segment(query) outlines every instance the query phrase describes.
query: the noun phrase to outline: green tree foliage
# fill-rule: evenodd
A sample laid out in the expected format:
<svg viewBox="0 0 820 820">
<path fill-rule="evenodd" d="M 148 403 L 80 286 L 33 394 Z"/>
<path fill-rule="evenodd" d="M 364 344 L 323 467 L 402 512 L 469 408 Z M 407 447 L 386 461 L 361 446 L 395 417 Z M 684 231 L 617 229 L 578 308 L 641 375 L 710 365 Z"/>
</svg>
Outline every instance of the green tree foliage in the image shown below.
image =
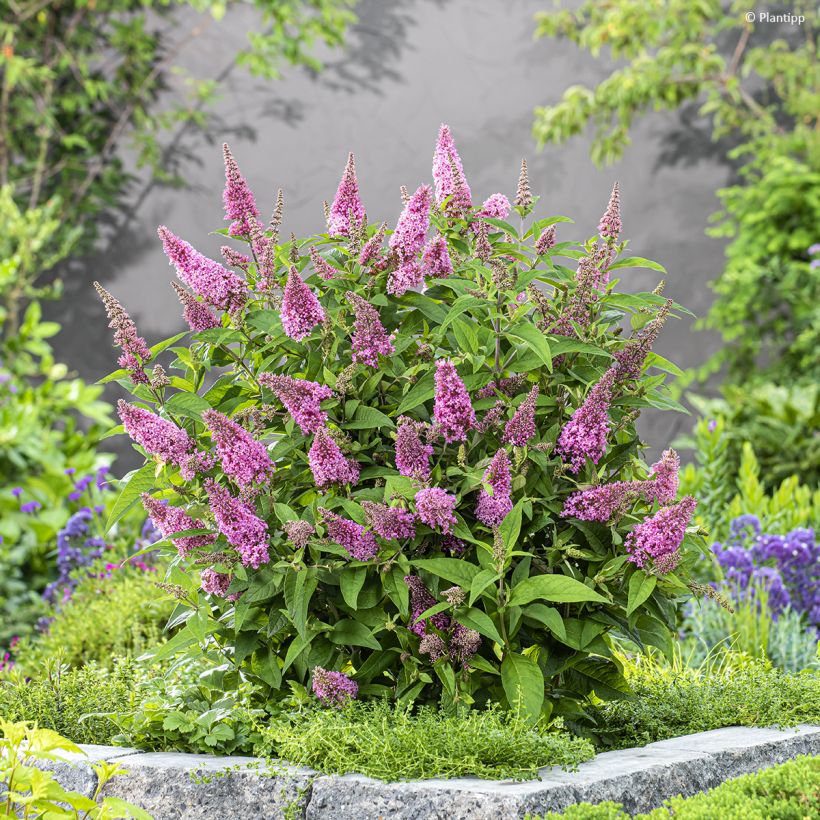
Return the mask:
<svg viewBox="0 0 820 820">
<path fill-rule="evenodd" d="M 561 142 L 593 126 L 592 158 L 599 163 L 615 161 L 629 145 L 634 120 L 653 110 L 676 110 L 689 103 L 700 103 L 699 113 L 710 122 L 713 139 L 728 139 L 728 158 L 737 170 L 734 183 L 717 192 L 722 204 L 712 234 L 729 238 L 724 273 L 712 284 L 717 298 L 703 326 L 720 331 L 727 345 L 698 373 L 703 377 L 725 365 L 730 380 L 741 383 L 770 379 L 782 384 L 816 381 L 820 373 L 820 275 L 809 267 L 808 247 L 817 242 L 820 218 L 820 64 L 817 60 L 817 25 L 809 3 L 799 2 L 782 11 L 806 16 L 802 24 L 746 21 L 749 3 L 714 0 L 616 0 L 606 3 L 586 2 L 577 10 L 539 13 L 537 35 L 567 38 L 596 57 L 607 50 L 618 66 L 595 88 L 572 86 L 557 104 L 536 109 L 534 132 L 540 143 Z"/>
</svg>

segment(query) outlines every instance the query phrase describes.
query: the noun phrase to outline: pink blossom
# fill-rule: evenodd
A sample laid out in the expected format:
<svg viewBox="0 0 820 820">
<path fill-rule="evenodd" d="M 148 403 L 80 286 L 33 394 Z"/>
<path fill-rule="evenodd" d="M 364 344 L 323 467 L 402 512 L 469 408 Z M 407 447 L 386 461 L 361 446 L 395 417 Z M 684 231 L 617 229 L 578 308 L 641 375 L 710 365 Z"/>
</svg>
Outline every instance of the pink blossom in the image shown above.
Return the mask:
<svg viewBox="0 0 820 820">
<path fill-rule="evenodd" d="M 212 569 L 208 568 L 202 570 L 200 576 L 200 588 L 207 594 L 215 595 L 224 598 L 232 580 L 232 576 L 230 574 L 218 572 Z"/>
<path fill-rule="evenodd" d="M 654 343 L 661 330 L 674 303 L 671 299 L 665 303 L 656 316 L 645 325 L 635 337 L 627 341 L 623 348 L 614 352 L 613 356 L 616 361 L 617 380 L 621 382 L 640 378 L 647 355 L 651 352 Z"/>
<path fill-rule="evenodd" d="M 673 571 L 680 559 L 679 551 L 688 525 L 698 502 L 692 496 L 687 496 L 678 503 L 672 506 L 663 507 L 651 517 L 634 527 L 628 534 L 625 540 L 625 545 L 630 560 L 639 567 L 645 567 L 651 558 L 655 569 L 663 574 Z"/>
<path fill-rule="evenodd" d="M 453 266 L 450 257 L 446 240 L 442 235 L 438 234 L 430 240 L 425 247 L 423 255 L 423 269 L 424 275 L 434 278 L 446 278 L 453 274 Z"/>
<path fill-rule="evenodd" d="M 329 538 L 346 550 L 352 559 L 363 561 L 369 561 L 378 554 L 379 548 L 374 535 L 356 522 L 343 518 L 330 511 L 323 508 L 318 508 L 326 523 Z"/>
<path fill-rule="evenodd" d="M 243 280 L 217 262 L 206 257 L 164 226 L 159 226 L 158 231 L 166 254 L 171 262 L 176 268 L 179 278 L 208 303 L 214 307 L 231 312 L 241 309 L 245 305 L 248 295 L 247 288 Z"/>
<path fill-rule="evenodd" d="M 136 325 L 119 302 L 96 281 L 94 286 L 104 305 L 109 321 L 109 327 L 115 330 L 114 341 L 121 348 L 122 353 L 118 360 L 119 367 L 128 371 L 133 384 L 148 384 L 149 380 L 145 374 L 143 367 L 152 357 L 151 352 L 143 338 L 138 335 Z"/>
<path fill-rule="evenodd" d="M 674 450 L 668 449 L 663 452 L 659 461 L 652 465 L 650 469 L 650 480 L 644 483 L 644 498 L 650 503 L 657 501 L 662 504 L 671 504 L 675 499 L 678 492 L 680 459 Z"/>
<path fill-rule="evenodd" d="M 476 508 L 475 514 L 479 521 L 491 528 L 499 526 L 512 509 L 511 490 L 511 478 L 509 457 L 504 449 L 499 449 L 496 453 L 484 474 L 482 483 L 489 485 L 492 490 L 492 495 L 482 486 Z"/>
<path fill-rule="evenodd" d="M 608 413 L 609 405 L 611 400 L 615 374 L 614 368 L 610 368 L 590 391 L 583 404 L 577 408 L 559 435 L 556 450 L 569 465 L 570 472 L 576 473 L 585 465 L 587 458 L 595 465 L 606 452 L 606 440 L 610 424 Z"/>
<path fill-rule="evenodd" d="M 629 504 L 637 498 L 641 492 L 643 482 L 632 482 L 620 481 L 600 485 L 583 490 L 575 492 L 566 499 L 562 512 L 562 517 L 571 517 L 581 520 L 606 523 L 623 514 L 626 510 Z"/>
<path fill-rule="evenodd" d="M 613 186 L 610 198 L 606 209 L 602 217 L 598 227 L 598 232 L 601 237 L 616 243 L 622 228 L 622 223 L 620 209 L 619 186 L 617 181 Z"/>
<path fill-rule="evenodd" d="M 429 461 L 434 451 L 432 446 L 423 442 L 420 435 L 426 426 L 407 417 L 400 417 L 398 425 L 395 450 L 396 456 L 396 467 L 401 475 L 415 478 L 422 481 L 428 480 L 431 472 Z"/>
<path fill-rule="evenodd" d="M 414 257 L 423 247 L 430 222 L 430 210 L 432 202 L 432 193 L 430 187 L 422 184 L 415 192 L 405 206 L 389 242 L 389 247 L 397 252 L 402 262 Z"/>
<path fill-rule="evenodd" d="M 180 302 L 183 307 L 183 317 L 193 332 L 200 332 L 220 326 L 220 321 L 209 309 L 206 305 L 200 302 L 190 293 L 173 281 L 172 286 L 177 294 Z"/>
<path fill-rule="evenodd" d="M 536 433 L 535 421 L 536 403 L 539 393 L 538 385 L 534 385 L 526 398 L 518 408 L 506 426 L 502 438 L 503 443 L 524 446 Z"/>
<path fill-rule="evenodd" d="M 346 294 L 347 301 L 353 306 L 355 314 L 354 332 L 352 338 L 353 360 L 375 368 L 378 363 L 378 355 L 389 356 L 393 354 L 395 350 L 392 341 L 394 336 L 388 336 L 382 324 L 378 312 L 364 299 L 350 290 Z"/>
<path fill-rule="evenodd" d="M 147 493 L 142 493 L 141 498 L 143 506 L 156 527 L 166 539 L 176 533 L 206 528 L 202 521 L 193 519 L 180 507 L 164 504 Z M 171 539 L 179 554 L 183 556 L 196 549 L 208 546 L 214 542 L 216 535 L 209 534 L 192 536 L 185 536 L 181 538 Z"/>
<path fill-rule="evenodd" d="M 402 262 L 396 270 L 391 273 L 387 285 L 387 292 L 396 296 L 401 296 L 409 290 L 420 288 L 424 286 L 424 272 L 419 261 L 415 258 L 411 258 Z"/>
<path fill-rule="evenodd" d="M 464 212 L 472 207 L 471 192 L 464 176 L 462 163 L 454 142 L 449 126 L 442 124 L 439 133 L 434 155 L 432 172 L 435 184 L 435 191 L 436 201 L 440 206 L 447 197 L 451 197 L 450 206 L 454 211 Z"/>
<path fill-rule="evenodd" d="M 341 272 L 328 263 L 318 252 L 314 246 L 309 249 L 309 254 L 315 271 L 320 278 L 324 280 L 330 280 L 336 277 Z"/>
<path fill-rule="evenodd" d="M 220 250 L 223 258 L 228 266 L 236 267 L 246 273 L 250 264 L 250 258 L 246 255 L 241 253 L 227 245 L 221 246 Z"/>
<path fill-rule="evenodd" d="M 354 460 L 346 458 L 337 444 L 325 429 L 320 429 L 316 434 L 308 455 L 309 464 L 317 487 L 321 489 L 335 483 L 355 485 L 358 481 L 360 469 L 358 464 Z"/>
<path fill-rule="evenodd" d="M 475 413 L 471 404 L 469 395 L 453 364 L 447 360 L 441 360 L 436 363 L 435 384 L 434 418 L 437 431 L 447 443 L 466 440 L 468 431 L 475 426 Z"/>
<path fill-rule="evenodd" d="M 358 694 L 358 687 L 357 683 L 341 672 L 329 671 L 317 666 L 313 670 L 312 690 L 320 702 L 327 706 L 342 707 L 351 701 L 356 699 Z"/>
<path fill-rule="evenodd" d="M 269 561 L 268 545 L 267 541 L 268 531 L 266 522 L 258 517 L 251 506 L 240 499 L 232 496 L 228 490 L 209 479 L 204 484 L 209 497 L 210 507 L 220 531 L 237 551 L 243 565 L 256 569 Z"/>
<path fill-rule="evenodd" d="M 476 214 L 477 217 L 486 217 L 500 219 L 506 219 L 511 209 L 511 205 L 507 197 L 500 193 L 495 193 L 485 200 L 481 208 Z"/>
<path fill-rule="evenodd" d="M 450 619 L 445 613 L 441 612 L 420 621 L 418 617 L 428 609 L 434 606 L 436 602 L 424 583 L 418 576 L 408 575 L 404 577 L 404 581 L 410 593 L 411 620 L 409 629 L 417 635 L 421 637 L 425 636 L 427 624 L 431 624 L 441 631 L 447 630 L 450 625 Z"/>
<path fill-rule="evenodd" d="M 300 520 L 288 521 L 283 524 L 283 528 L 292 544 L 298 549 L 302 549 L 307 546 L 311 537 L 314 535 L 315 531 L 314 527 L 308 521 Z"/>
<path fill-rule="evenodd" d="M 227 144 L 223 144 L 223 150 L 225 165 L 226 184 L 223 195 L 225 210 L 225 219 L 232 221 L 228 232 L 232 236 L 248 236 L 251 232 L 249 219 L 257 218 L 259 214 L 254 197 L 233 156 Z"/>
<path fill-rule="evenodd" d="M 290 338 L 300 341 L 310 334 L 313 328 L 325 320 L 326 316 L 324 311 L 316 296 L 301 278 L 295 266 L 291 266 L 288 280 L 284 290 L 281 308 L 281 319 L 284 331 Z"/>
<path fill-rule="evenodd" d="M 218 411 L 210 409 L 203 413 L 202 418 L 211 433 L 225 474 L 231 478 L 241 487 L 267 481 L 274 469 L 266 448 L 242 427 Z"/>
<path fill-rule="evenodd" d="M 394 507 L 370 501 L 364 500 L 360 503 L 365 512 L 368 524 L 379 536 L 388 540 L 403 540 L 415 537 L 415 516 L 410 512 L 400 507 Z"/>
<path fill-rule="evenodd" d="M 539 255 L 543 255 L 548 250 L 554 246 L 556 242 L 556 230 L 554 226 L 549 226 L 543 230 L 536 241 L 535 246 L 536 251 Z"/>
<path fill-rule="evenodd" d="M 360 265 L 365 266 L 380 254 L 382 245 L 386 231 L 386 223 L 383 222 L 380 226 L 377 231 L 363 246 L 358 259 Z"/>
<path fill-rule="evenodd" d="M 118 400 L 118 412 L 127 434 L 150 454 L 155 456 L 163 462 L 173 464 L 180 468 L 185 478 L 192 478 L 194 473 L 191 462 L 195 452 L 195 444 L 186 431 L 179 428 L 171 422 L 158 416 L 147 410 Z"/>
<path fill-rule="evenodd" d="M 417 492 L 415 496 L 415 504 L 418 517 L 423 523 L 434 529 L 438 529 L 445 534 L 450 534 L 453 526 L 458 523 L 454 513 L 457 498 L 440 488 L 426 488 Z"/>
<path fill-rule="evenodd" d="M 351 215 L 358 225 L 364 220 L 365 211 L 360 199 L 355 166 L 355 158 L 353 153 L 349 153 L 348 159 L 334 199 L 330 209 L 328 231 L 331 235 L 350 237 L 350 223 Z"/>
<path fill-rule="evenodd" d="M 263 373 L 258 376 L 259 383 L 270 388 L 286 408 L 304 435 L 318 431 L 326 423 L 327 413 L 321 407 L 321 401 L 333 397 L 333 391 L 328 387 L 315 382 L 271 373 Z"/>
</svg>

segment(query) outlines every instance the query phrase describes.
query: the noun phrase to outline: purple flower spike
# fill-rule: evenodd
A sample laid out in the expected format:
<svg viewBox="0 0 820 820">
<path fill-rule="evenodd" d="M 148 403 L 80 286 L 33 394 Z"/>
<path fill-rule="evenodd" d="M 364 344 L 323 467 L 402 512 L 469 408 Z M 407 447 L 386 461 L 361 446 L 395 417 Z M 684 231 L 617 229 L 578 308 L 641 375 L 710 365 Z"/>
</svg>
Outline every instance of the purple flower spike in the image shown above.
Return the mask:
<svg viewBox="0 0 820 820">
<path fill-rule="evenodd" d="M 224 415 L 210 408 L 202 414 L 203 421 L 211 432 L 223 470 L 230 477 L 242 488 L 255 483 L 263 483 L 267 481 L 274 469 L 266 448 L 243 428 Z"/>
<path fill-rule="evenodd" d="M 439 133 L 434 155 L 432 172 L 435 184 L 435 194 L 437 204 L 441 205 L 446 198 L 451 197 L 448 208 L 456 212 L 463 212 L 472 208 L 471 192 L 464 176 L 462 163 L 454 142 L 449 126 L 442 124 Z"/>
<path fill-rule="evenodd" d="M 475 514 L 479 521 L 491 528 L 499 526 L 513 508 L 511 497 L 511 478 L 509 457 L 504 449 L 499 449 L 483 476 L 483 483 L 488 484 L 493 491 L 491 496 L 484 487 L 480 490 L 478 502 L 476 507 Z"/>
<path fill-rule="evenodd" d="M 518 446 L 524 446 L 536 434 L 535 419 L 536 403 L 539 393 L 538 385 L 534 385 L 527 397 L 517 409 L 513 417 L 506 425 L 502 438 L 502 442 Z"/>
<path fill-rule="evenodd" d="M 236 549 L 243 565 L 256 569 L 269 561 L 267 524 L 257 516 L 250 505 L 231 495 L 228 490 L 220 486 L 210 479 L 204 484 L 209 497 L 210 507 L 219 530 Z"/>
<path fill-rule="evenodd" d="M 361 224 L 364 218 L 365 211 L 360 199 L 356 171 L 354 154 L 350 153 L 334 199 L 330 209 L 328 232 L 333 236 L 350 236 L 350 223 L 351 213 L 357 224 Z"/>
<path fill-rule="evenodd" d="M 431 470 L 429 461 L 434 451 L 432 446 L 423 442 L 420 437 L 426 426 L 407 417 L 401 417 L 399 421 L 396 440 L 396 467 L 401 475 L 415 478 L 421 481 L 426 481 L 430 478 Z"/>
<path fill-rule="evenodd" d="M 411 197 L 400 216 L 395 229 L 389 241 L 389 247 L 396 252 L 402 262 L 414 258 L 424 245 L 430 222 L 430 210 L 432 203 L 432 192 L 428 185 L 421 185 Z"/>
<path fill-rule="evenodd" d="M 156 499 L 144 492 L 141 497 L 143 506 L 156 527 L 163 537 L 168 537 L 176 533 L 207 528 L 202 521 L 193 519 L 180 507 L 171 506 Z M 208 546 L 216 540 L 216 535 L 203 534 L 194 536 L 185 536 L 181 538 L 171 539 L 179 554 L 183 556 L 196 549 Z"/>
<path fill-rule="evenodd" d="M 663 574 L 673 571 L 680 559 L 679 549 L 685 534 L 685 530 L 689 523 L 697 504 L 693 497 L 687 496 L 677 504 L 662 508 L 652 517 L 635 526 L 627 535 L 625 545 L 630 561 L 643 568 L 651 560 L 655 569 Z"/>
<path fill-rule="evenodd" d="M 355 314 L 354 334 L 352 338 L 353 362 L 359 362 L 376 368 L 378 362 L 378 355 L 389 356 L 393 354 L 395 349 L 392 343 L 394 336 L 388 336 L 382 324 L 378 312 L 364 299 L 350 290 L 346 294 L 347 301 L 353 306 Z"/>
<path fill-rule="evenodd" d="M 281 309 L 281 318 L 284 331 L 290 338 L 300 341 L 309 335 L 313 328 L 325 320 L 325 313 L 317 297 L 301 278 L 295 266 L 291 266 L 288 280 L 283 295 Z"/>
<path fill-rule="evenodd" d="M 453 527 L 458 523 L 454 513 L 456 502 L 456 497 L 439 488 L 427 488 L 419 491 L 415 496 L 416 511 L 419 519 L 433 529 L 439 530 L 446 535 L 451 533 Z"/>
<path fill-rule="evenodd" d="M 404 581 L 410 592 L 411 620 L 409 629 L 422 638 L 426 633 L 427 624 L 431 624 L 441 631 L 447 630 L 450 625 L 450 619 L 445 613 L 441 612 L 419 622 L 419 616 L 428 609 L 437 603 L 419 576 L 409 575 L 404 577 Z"/>
<path fill-rule="evenodd" d="M 620 209 L 619 185 L 616 181 L 613 186 L 610 198 L 606 209 L 602 217 L 598 227 L 598 232 L 601 237 L 612 242 L 617 242 L 620 233 L 622 229 L 622 223 Z"/>
<path fill-rule="evenodd" d="M 232 221 L 229 230 L 229 235 L 248 237 L 251 232 L 251 220 L 259 217 L 259 211 L 256 205 L 254 197 L 233 156 L 228 145 L 223 143 L 226 184 L 223 195 L 225 210 L 225 220 Z"/>
<path fill-rule="evenodd" d="M 263 373 L 258 376 L 259 383 L 270 388 L 286 408 L 304 435 L 316 432 L 323 427 L 327 419 L 327 414 L 321 407 L 321 401 L 333 397 L 333 391 L 328 387 L 319 383 L 271 373 Z"/>
<path fill-rule="evenodd" d="M 467 439 L 467 432 L 475 426 L 476 419 L 469 395 L 453 364 L 447 360 L 441 360 L 436 363 L 435 384 L 434 418 L 437 432 L 443 437 L 446 442 L 463 441 Z"/>
<path fill-rule="evenodd" d="M 446 239 L 439 234 L 429 241 L 425 247 L 423 255 L 423 269 L 424 275 L 433 278 L 446 278 L 453 274 L 453 266 L 450 257 Z"/>
<path fill-rule="evenodd" d="M 322 704 L 339 708 L 347 705 L 350 701 L 355 700 L 358 694 L 358 687 L 357 683 L 341 672 L 329 671 L 317 666 L 313 670 L 312 691 Z"/>
<path fill-rule="evenodd" d="M 354 460 L 346 458 L 337 444 L 325 429 L 320 429 L 316 434 L 308 455 L 309 464 L 317 487 L 321 489 L 333 484 L 357 484 L 360 470 L 359 466 Z"/>
<path fill-rule="evenodd" d="M 323 508 L 318 508 L 327 525 L 328 537 L 347 551 L 351 558 L 362 561 L 367 561 L 373 558 L 378 554 L 379 548 L 373 534 L 357 523 L 341 517 Z"/>
</svg>

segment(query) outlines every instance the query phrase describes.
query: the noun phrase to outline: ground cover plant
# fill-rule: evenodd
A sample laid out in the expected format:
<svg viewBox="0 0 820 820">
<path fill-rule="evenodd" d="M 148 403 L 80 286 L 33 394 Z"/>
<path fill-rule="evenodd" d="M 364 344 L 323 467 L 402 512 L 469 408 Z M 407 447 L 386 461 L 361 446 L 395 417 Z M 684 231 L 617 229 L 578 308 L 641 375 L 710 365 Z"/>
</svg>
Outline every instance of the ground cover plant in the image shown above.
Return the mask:
<svg viewBox="0 0 820 820">
<path fill-rule="evenodd" d="M 662 820 L 671 816 L 683 820 L 712 820 L 719 817 L 723 820 L 769 820 L 776 817 L 785 820 L 804 820 L 820 813 L 820 757 L 802 756 L 789 762 L 730 780 L 711 790 L 688 798 L 678 796 L 665 801 L 663 806 L 648 813 L 633 815 L 624 812 L 620 804 L 609 802 L 598 804 L 583 803 L 570 807 L 563 813 L 546 813 L 540 820 L 628 820 L 631 816 L 635 820 Z"/>
<path fill-rule="evenodd" d="M 140 500 L 174 548 L 171 579 L 188 621 L 164 651 L 215 645 L 274 699 L 308 685 L 325 705 L 374 696 L 442 705 L 502 703 L 533 722 L 552 713 L 584 719 L 579 705 L 591 696 L 620 697 L 629 691 L 606 635 L 619 629 L 640 644 L 668 645 L 679 601 L 691 594 L 685 579 L 702 546 L 689 522 L 696 503 L 690 496 L 676 503 L 678 459 L 671 450 L 650 468 L 642 462 L 634 421 L 642 407 L 676 408 L 663 385 L 668 364 L 650 350 L 668 315 L 683 310 L 657 293 L 618 294 L 609 276 L 634 266 L 661 267 L 640 257 L 624 257 L 617 185 L 594 238 L 579 246 L 559 240 L 564 216 L 528 221 L 535 203 L 523 164 L 517 195 L 518 229 L 507 221 L 513 205 L 500 193 L 475 206 L 451 133 L 442 125 L 434 157 L 435 191 L 424 183 L 409 195 L 393 231 L 367 224 L 351 155 L 327 218 L 327 234 L 281 242 L 282 196 L 266 229 L 252 193 L 226 146 L 225 234 L 245 244 L 222 248 L 227 269 L 161 226 L 159 237 L 183 285 L 174 284 L 192 333 L 147 349 L 127 311 L 99 286 L 120 351 L 120 370 L 108 377 L 131 389 L 136 402 L 118 404 L 123 427 L 146 457 L 146 465 L 126 478 L 109 524 Z"/>
</svg>

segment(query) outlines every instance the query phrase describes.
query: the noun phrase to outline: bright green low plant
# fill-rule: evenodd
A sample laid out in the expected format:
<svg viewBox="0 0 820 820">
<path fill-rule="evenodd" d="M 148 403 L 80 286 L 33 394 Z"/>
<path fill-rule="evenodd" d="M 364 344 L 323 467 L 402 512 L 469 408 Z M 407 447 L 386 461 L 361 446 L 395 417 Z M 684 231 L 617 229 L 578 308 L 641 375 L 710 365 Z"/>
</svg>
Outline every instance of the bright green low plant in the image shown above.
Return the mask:
<svg viewBox="0 0 820 820">
<path fill-rule="evenodd" d="M 152 820 L 152 816 L 139 807 L 117 797 L 102 797 L 101 793 L 107 783 L 119 774 L 125 773 L 120 764 L 103 761 L 91 764 L 97 783 L 92 797 L 66 790 L 56 780 L 53 773 L 37 766 L 38 762 L 59 760 L 67 753 L 83 756 L 83 752 L 78 746 L 52 730 L 30 726 L 24 722 L 10 722 L 0 716 L 0 819 L 15 820 L 22 817 L 28 820 L 50 820 L 57 817 L 78 820 L 114 820 L 118 818 L 133 818 L 137 820 Z"/>
<path fill-rule="evenodd" d="M 802 756 L 777 766 L 730 780 L 711 790 L 688 798 L 678 796 L 665 801 L 663 806 L 647 814 L 631 815 L 623 811 L 621 804 L 610 802 L 596 804 L 582 803 L 568 808 L 562 813 L 546 813 L 540 820 L 630 820 L 665 820 L 671 816 L 680 820 L 767 820 L 778 818 L 785 820 L 802 820 L 820 815 L 820 756 Z"/>
<path fill-rule="evenodd" d="M 366 704 L 353 704 L 342 710 L 312 710 L 287 721 L 276 721 L 264 731 L 262 748 L 291 763 L 307 766 L 323 772 L 343 774 L 353 772 L 388 781 L 441 777 L 446 778 L 472 776 L 493 779 L 527 779 L 536 777 L 539 768 L 556 765 L 572 769 L 595 754 L 590 742 L 557 730 L 545 732 L 524 723 L 497 708 L 464 711 L 448 716 L 428 706 L 414 711 L 397 704 L 375 701 Z"/>
<path fill-rule="evenodd" d="M 614 191 L 595 237 L 580 245 L 555 240 L 561 216 L 528 221 L 534 202 L 524 170 L 518 187 L 519 227 L 506 221 L 511 205 L 501 193 L 474 207 L 448 127 L 442 126 L 434 162 L 435 194 L 424 184 L 408 200 L 393 232 L 366 227 L 351 156 L 328 216 L 328 233 L 280 243 L 281 206 L 267 231 L 260 225 L 255 200 L 226 147 L 226 218 L 247 255 L 227 246 L 222 254 L 238 273 L 206 258 L 164 226 L 159 231 L 166 253 L 190 291 L 177 287 L 193 335 L 173 338 L 149 351 L 121 304 L 98 285 L 122 351 L 119 370 L 107 378 L 128 387 L 137 402 L 118 406 L 124 429 L 146 456 L 146 464 L 125 479 L 110 524 L 140 499 L 173 546 L 171 580 L 187 613 L 186 624 L 162 652 L 214 646 L 275 700 L 308 685 L 326 705 L 356 696 L 455 706 L 499 702 L 533 723 L 551 714 L 584 717 L 578 706 L 592 695 L 618 699 L 629 691 L 607 637 L 617 630 L 641 643 L 668 647 L 679 601 L 690 595 L 686 579 L 703 543 L 689 523 L 695 499 L 674 504 L 678 459 L 671 450 L 651 469 L 642 462 L 634 420 L 643 407 L 678 408 L 663 384 L 671 365 L 650 350 L 666 316 L 682 308 L 654 293 L 619 293 L 610 277 L 634 267 L 663 268 L 640 257 L 621 257 L 619 193 Z M 167 347 L 170 363 L 154 366 Z M 635 329 L 624 338 L 624 319 Z"/>
</svg>

